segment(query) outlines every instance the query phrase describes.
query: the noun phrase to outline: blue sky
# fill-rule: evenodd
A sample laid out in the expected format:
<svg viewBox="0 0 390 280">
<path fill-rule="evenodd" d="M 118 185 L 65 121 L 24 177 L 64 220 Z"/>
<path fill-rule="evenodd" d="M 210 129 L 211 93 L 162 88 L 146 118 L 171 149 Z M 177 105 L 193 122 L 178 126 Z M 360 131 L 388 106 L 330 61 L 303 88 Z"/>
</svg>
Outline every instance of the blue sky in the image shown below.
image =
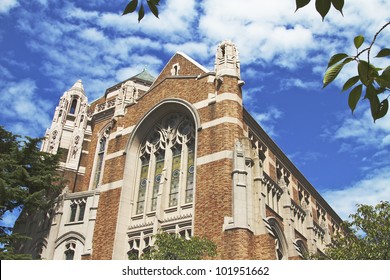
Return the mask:
<svg viewBox="0 0 390 280">
<path fill-rule="evenodd" d="M 83 81 L 84 87 L 90 101 L 104 94 L 106 88 L 139 73 L 146 67 L 155 77 L 177 50 L 185 53 L 212 71 L 216 47 L 221 40 L 230 39 L 236 44 L 240 52 L 242 78 L 246 83 L 243 89 L 245 106 L 309 180 L 344 219 L 356 210 L 355 203 L 373 204 L 390 199 L 390 115 L 373 124 L 367 102 L 360 102 L 354 116 L 348 109 L 346 93 L 340 95 L 340 88 L 347 78 L 355 74 L 355 68 L 346 68 L 332 85 L 322 90 L 322 77 L 330 56 L 338 52 L 354 53 L 353 37 L 362 33 L 370 42 L 377 30 L 389 20 L 390 0 L 345 0 L 344 18 L 333 8 L 323 23 L 312 3 L 295 13 L 295 0 L 268 1 L 252 0 L 241 1 L 231 0 L 161 0 L 160 20 L 149 14 L 138 24 L 136 15 L 120 16 L 127 1 L 32 0 L 0 0 L 0 124 L 14 133 L 36 137 L 43 136 L 46 128 L 50 125 L 54 110 L 61 95 L 79 79 Z M 390 44 L 390 32 L 388 28 L 379 37 L 373 53 Z"/>
</svg>

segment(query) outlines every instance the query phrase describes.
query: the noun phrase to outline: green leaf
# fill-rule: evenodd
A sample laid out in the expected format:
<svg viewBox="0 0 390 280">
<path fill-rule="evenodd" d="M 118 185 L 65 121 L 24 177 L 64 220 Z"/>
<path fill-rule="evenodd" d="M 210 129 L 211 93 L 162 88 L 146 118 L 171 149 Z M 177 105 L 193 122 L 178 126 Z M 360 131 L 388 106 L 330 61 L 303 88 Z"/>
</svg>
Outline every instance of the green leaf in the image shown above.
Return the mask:
<svg viewBox="0 0 390 280">
<path fill-rule="evenodd" d="M 345 65 L 354 59 L 350 58 L 346 58 L 344 61 L 332 66 L 333 67 L 328 68 L 326 72 L 325 73 L 323 81 L 323 88 L 324 88 L 334 80 L 338 75 L 344 66 Z"/>
<path fill-rule="evenodd" d="M 383 57 L 390 56 L 390 50 L 389 48 L 385 48 L 380 51 L 379 52 L 376 57 Z"/>
<path fill-rule="evenodd" d="M 347 81 L 344 85 L 342 89 L 342 91 L 344 91 L 350 88 L 354 85 L 359 81 L 359 76 L 356 76 L 352 77 L 349 79 Z"/>
<path fill-rule="evenodd" d="M 377 114 L 378 116 L 380 105 L 380 104 L 378 96 L 375 95 L 375 97 L 369 98 L 370 104 L 371 113 L 375 123 L 377 118 L 378 120 Z"/>
<path fill-rule="evenodd" d="M 159 12 L 157 7 L 156 4 L 151 1 L 147 1 L 147 3 L 149 7 L 149 8 L 151 11 L 155 16 L 155 17 L 159 18 Z"/>
<path fill-rule="evenodd" d="M 381 103 L 380 102 L 379 109 L 374 118 L 374 121 L 383 117 L 387 114 L 389 108 L 389 104 L 388 99 L 384 99 Z"/>
<path fill-rule="evenodd" d="M 369 100 L 377 97 L 377 93 L 376 90 L 372 84 L 369 84 L 366 88 L 366 93 L 364 99 L 369 99 Z"/>
<path fill-rule="evenodd" d="M 378 119 L 382 118 L 383 117 L 387 114 L 389 107 L 389 103 L 387 98 L 380 102 L 378 97 L 376 94 L 374 98 L 369 99 L 370 103 L 371 113 L 374 120 L 374 122 Z"/>
<path fill-rule="evenodd" d="M 122 15 L 123 15 L 134 12 L 136 9 L 138 5 L 138 0 L 132 0 L 132 1 L 128 3 Z"/>
<path fill-rule="evenodd" d="M 378 72 L 374 66 L 373 65 L 369 65 L 368 62 L 364 61 L 365 60 L 360 60 L 358 64 L 358 71 L 359 77 L 363 84 L 367 86 L 372 83 L 375 77 L 378 77 Z"/>
<path fill-rule="evenodd" d="M 140 22 L 143 18 L 145 14 L 145 12 L 143 4 L 142 3 L 138 12 L 138 22 Z"/>
<path fill-rule="evenodd" d="M 329 11 L 331 6 L 331 0 L 316 0 L 315 7 L 316 5 L 316 9 L 322 17 L 322 19 L 323 21 L 325 17 Z"/>
<path fill-rule="evenodd" d="M 160 0 L 148 0 L 148 1 L 157 6 L 158 5 L 159 5 Z"/>
<path fill-rule="evenodd" d="M 352 112 L 353 113 L 355 109 L 357 104 L 361 97 L 363 85 L 361 84 L 352 89 L 349 95 L 348 104 Z"/>
<path fill-rule="evenodd" d="M 310 3 L 311 0 L 296 0 L 296 11 L 301 8 L 305 6 Z"/>
<path fill-rule="evenodd" d="M 386 67 L 386 69 L 382 72 L 382 76 L 384 77 L 388 77 L 390 80 L 390 66 Z"/>
<path fill-rule="evenodd" d="M 365 39 L 364 38 L 362 35 L 359 35 L 355 37 L 354 40 L 354 44 L 357 50 L 358 49 L 359 49 L 364 42 Z"/>
<path fill-rule="evenodd" d="M 380 76 L 375 79 L 375 80 L 379 85 L 380 87 L 384 89 L 386 88 L 390 88 L 390 66 L 388 66 L 382 73 Z"/>
<path fill-rule="evenodd" d="M 341 11 L 339 12 L 343 15 L 342 9 L 344 5 L 344 0 L 331 0 L 332 4 L 335 8 L 336 10 Z"/>
<path fill-rule="evenodd" d="M 340 61 L 345 58 L 349 56 L 348 55 L 344 53 L 339 53 L 334 55 L 330 58 L 327 68 L 328 68 L 332 66 Z"/>
</svg>

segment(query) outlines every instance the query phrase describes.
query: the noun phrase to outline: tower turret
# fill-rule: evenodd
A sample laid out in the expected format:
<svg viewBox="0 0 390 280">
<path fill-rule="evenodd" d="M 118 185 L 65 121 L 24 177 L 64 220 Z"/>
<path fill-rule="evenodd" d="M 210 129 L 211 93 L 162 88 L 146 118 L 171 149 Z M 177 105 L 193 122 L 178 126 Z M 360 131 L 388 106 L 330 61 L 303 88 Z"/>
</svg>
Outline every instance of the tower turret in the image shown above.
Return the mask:
<svg viewBox="0 0 390 280">
<path fill-rule="evenodd" d="M 88 119 L 87 114 L 89 105 L 88 104 L 88 100 L 85 94 L 84 88 L 81 80 L 78 80 L 70 89 L 63 94 L 55 111 L 51 127 L 46 132 L 45 138 L 41 150 L 45 152 L 56 154 L 60 148 L 63 152 L 67 151 L 67 157 L 65 165 L 68 168 L 76 170 L 78 166 L 82 148 L 83 141 Z"/>
<path fill-rule="evenodd" d="M 226 75 L 230 76 L 234 76 L 240 79 L 240 66 L 239 53 L 235 44 L 230 41 L 224 41 L 218 45 L 217 50 L 215 62 L 215 68 L 216 76 L 222 77 Z"/>
</svg>

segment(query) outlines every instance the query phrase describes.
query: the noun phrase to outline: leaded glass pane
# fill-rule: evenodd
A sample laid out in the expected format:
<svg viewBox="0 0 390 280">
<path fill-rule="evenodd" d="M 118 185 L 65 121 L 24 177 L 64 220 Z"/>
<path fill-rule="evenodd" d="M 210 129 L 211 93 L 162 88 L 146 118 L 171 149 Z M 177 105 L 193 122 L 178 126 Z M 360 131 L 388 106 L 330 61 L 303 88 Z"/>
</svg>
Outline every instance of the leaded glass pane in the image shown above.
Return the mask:
<svg viewBox="0 0 390 280">
<path fill-rule="evenodd" d="M 145 199 L 147 183 L 148 174 L 149 166 L 149 160 L 148 158 L 144 158 L 143 160 L 142 158 L 142 163 L 140 179 L 139 191 L 138 193 L 137 208 L 136 213 L 139 214 L 143 213 L 144 211 Z"/>
<path fill-rule="evenodd" d="M 151 211 L 155 211 L 157 206 L 157 198 L 159 190 L 159 186 L 161 181 L 163 168 L 164 168 L 164 158 L 165 154 L 163 153 L 161 153 L 156 156 L 156 164 L 154 181 L 152 197 L 152 200 Z"/>
<path fill-rule="evenodd" d="M 175 146 L 172 152 L 173 153 L 172 166 L 172 170 L 171 183 L 169 201 L 169 205 L 170 207 L 175 206 L 178 204 L 178 196 L 179 190 L 180 176 L 181 156 L 181 147 L 177 148 Z"/>
<path fill-rule="evenodd" d="M 187 172 L 186 192 L 186 197 L 185 201 L 186 203 L 190 203 L 193 201 L 193 197 L 194 177 L 194 148 L 193 143 L 192 145 L 188 147 L 188 153 Z"/>
</svg>

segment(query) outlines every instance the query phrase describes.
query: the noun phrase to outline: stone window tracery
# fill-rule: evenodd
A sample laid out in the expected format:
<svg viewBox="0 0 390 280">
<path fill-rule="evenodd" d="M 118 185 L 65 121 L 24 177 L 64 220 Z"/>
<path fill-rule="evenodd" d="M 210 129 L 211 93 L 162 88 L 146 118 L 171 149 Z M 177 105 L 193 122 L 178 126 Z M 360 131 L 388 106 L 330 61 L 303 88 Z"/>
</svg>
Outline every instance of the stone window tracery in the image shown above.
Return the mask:
<svg viewBox="0 0 390 280">
<path fill-rule="evenodd" d="M 70 206 L 71 210 L 70 215 L 69 222 L 83 221 L 85 213 L 86 205 L 86 199 L 84 198 L 80 199 L 75 199 L 71 201 Z"/>
<path fill-rule="evenodd" d="M 158 207 L 158 197 L 160 190 L 163 190 L 162 194 L 164 203 L 163 208 L 172 207 L 193 202 L 194 178 L 194 147 L 195 136 L 194 123 L 186 116 L 176 113 L 171 113 L 163 118 L 157 123 L 153 127 L 142 143 L 140 151 L 138 174 L 139 181 L 138 186 L 136 207 L 135 214 L 141 214 L 152 211 L 156 211 Z M 161 189 L 161 184 L 166 184 L 166 188 Z"/>
</svg>

